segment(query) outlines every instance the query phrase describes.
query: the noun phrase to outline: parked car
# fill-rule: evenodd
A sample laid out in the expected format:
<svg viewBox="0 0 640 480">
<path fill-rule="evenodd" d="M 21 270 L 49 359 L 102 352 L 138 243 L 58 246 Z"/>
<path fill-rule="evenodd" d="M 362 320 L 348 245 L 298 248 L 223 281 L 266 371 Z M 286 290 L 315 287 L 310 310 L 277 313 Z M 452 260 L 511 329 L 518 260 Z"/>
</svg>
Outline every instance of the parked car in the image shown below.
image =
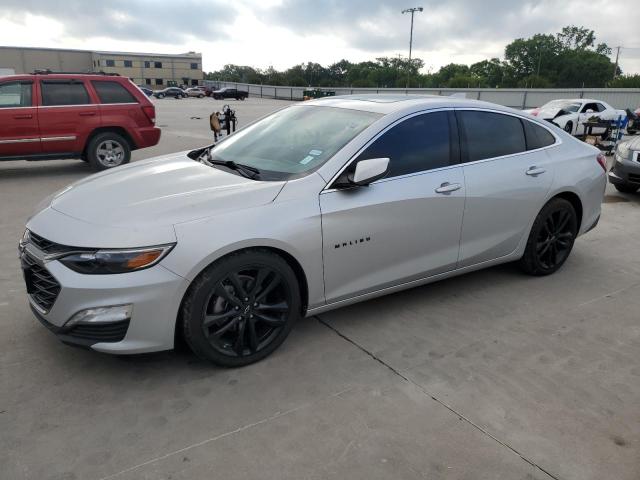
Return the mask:
<svg viewBox="0 0 640 480">
<path fill-rule="evenodd" d="M 146 96 L 127 78 L 113 75 L 37 73 L 37 74 L 4 76 L 0 78 L 0 160 L 30 160 L 80 158 L 90 163 L 93 168 L 101 170 L 128 163 L 132 150 L 149 147 L 158 144 L 161 130 L 155 126 L 155 108 Z"/>
<path fill-rule="evenodd" d="M 234 98 L 237 100 L 245 100 L 249 96 L 248 92 L 235 89 L 236 88 L 223 88 L 211 92 L 211 96 L 215 99 L 223 99 Z"/>
<path fill-rule="evenodd" d="M 205 94 L 203 90 L 193 87 L 195 88 L 188 88 L 186 91 L 187 96 L 192 97 L 204 98 Z"/>
<path fill-rule="evenodd" d="M 144 86 L 138 85 L 138 87 L 144 94 L 148 96 L 148 97 L 153 95 L 153 90 L 149 89 L 149 88 Z"/>
<path fill-rule="evenodd" d="M 605 102 L 599 100 L 587 99 L 561 99 L 551 101 L 539 108 L 525 111 L 531 114 L 553 123 L 572 135 L 577 136 L 585 134 L 585 128 L 583 123 L 593 117 L 597 117 L 603 120 L 616 120 L 620 117 L 625 118 L 627 114 L 624 110 L 615 109 Z M 595 128 L 591 129 L 593 134 L 600 134 L 605 132 L 606 128 Z"/>
<path fill-rule="evenodd" d="M 626 141 L 622 142 L 618 144 L 615 154 L 615 162 L 608 174 L 609 180 L 618 191 L 625 193 L 636 193 L 640 187 L 640 137 L 636 137 Z"/>
<path fill-rule="evenodd" d="M 319 99 L 279 110 L 213 146 L 134 163 L 106 176 L 94 176 L 76 183 L 46 201 L 29 221 L 19 249 L 33 313 L 65 342 L 84 345 L 98 351 L 125 354 L 173 348 L 176 335 L 183 336 L 196 354 L 224 366 L 241 366 L 268 356 L 284 341 L 297 319 L 367 299 L 501 263 L 517 261 L 528 275 L 548 275 L 558 270 L 568 258 L 576 238 L 596 227 L 606 184 L 604 158 L 598 150 L 543 122 L 507 107 L 458 98 L 372 95 Z"/>
<path fill-rule="evenodd" d="M 172 97 L 177 99 L 182 98 L 187 98 L 187 93 L 180 88 L 176 87 L 169 87 L 164 89 L 152 92 L 155 98 L 161 99 L 167 97 Z"/>
<path fill-rule="evenodd" d="M 632 111 L 629 109 L 626 110 L 628 122 L 626 129 L 629 135 L 635 135 L 640 129 L 640 107 L 634 111 Z"/>
</svg>

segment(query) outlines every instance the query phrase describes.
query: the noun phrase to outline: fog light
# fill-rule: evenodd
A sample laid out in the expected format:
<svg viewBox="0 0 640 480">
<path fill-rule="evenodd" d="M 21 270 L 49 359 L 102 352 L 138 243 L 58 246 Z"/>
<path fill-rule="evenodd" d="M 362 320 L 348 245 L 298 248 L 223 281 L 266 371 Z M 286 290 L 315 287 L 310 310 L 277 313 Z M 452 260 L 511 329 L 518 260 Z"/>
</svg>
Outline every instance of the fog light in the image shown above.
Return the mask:
<svg viewBox="0 0 640 480">
<path fill-rule="evenodd" d="M 98 307 L 82 310 L 73 315 L 73 316 L 65 325 L 65 327 L 71 327 L 77 324 L 87 324 L 110 323 L 122 321 L 130 319 L 131 317 L 133 306 L 131 303 L 126 305 L 104 307 Z"/>
</svg>

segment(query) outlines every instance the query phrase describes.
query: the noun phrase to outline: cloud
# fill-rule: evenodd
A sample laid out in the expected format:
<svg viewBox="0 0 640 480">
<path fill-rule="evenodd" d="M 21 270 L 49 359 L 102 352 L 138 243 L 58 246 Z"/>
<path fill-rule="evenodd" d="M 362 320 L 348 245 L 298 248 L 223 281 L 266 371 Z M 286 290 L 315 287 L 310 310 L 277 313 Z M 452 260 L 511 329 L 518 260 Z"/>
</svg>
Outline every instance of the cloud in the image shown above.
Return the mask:
<svg viewBox="0 0 640 480">
<path fill-rule="evenodd" d="M 104 0 L 100 1 L 84 0 L 67 0 L 60 2 L 49 0 L 3 0 L 0 18 L 7 18 L 15 22 L 25 22 L 27 14 L 45 17 L 63 24 L 65 36 L 78 39 L 107 38 L 122 40 L 132 40 L 170 44 L 183 42 L 194 37 L 214 37 L 218 30 L 234 20 L 236 13 L 226 0 L 203 0 L 160 1 Z"/>
</svg>

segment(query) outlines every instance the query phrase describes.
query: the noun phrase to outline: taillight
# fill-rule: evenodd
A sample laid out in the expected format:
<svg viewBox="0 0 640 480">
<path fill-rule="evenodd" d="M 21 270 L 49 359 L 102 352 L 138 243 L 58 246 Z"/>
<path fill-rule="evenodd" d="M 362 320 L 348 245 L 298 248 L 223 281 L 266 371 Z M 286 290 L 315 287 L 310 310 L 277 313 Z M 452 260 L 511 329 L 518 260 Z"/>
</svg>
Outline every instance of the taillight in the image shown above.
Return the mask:
<svg viewBox="0 0 640 480">
<path fill-rule="evenodd" d="M 155 115 L 155 108 L 152 104 L 147 106 L 142 106 L 142 109 L 144 113 L 147 117 L 151 123 L 155 125 L 155 120 L 156 122 Z"/>
<path fill-rule="evenodd" d="M 602 167 L 605 172 L 607 171 L 607 163 L 605 155 L 601 153 L 599 153 L 596 158 L 598 163 Z"/>
</svg>

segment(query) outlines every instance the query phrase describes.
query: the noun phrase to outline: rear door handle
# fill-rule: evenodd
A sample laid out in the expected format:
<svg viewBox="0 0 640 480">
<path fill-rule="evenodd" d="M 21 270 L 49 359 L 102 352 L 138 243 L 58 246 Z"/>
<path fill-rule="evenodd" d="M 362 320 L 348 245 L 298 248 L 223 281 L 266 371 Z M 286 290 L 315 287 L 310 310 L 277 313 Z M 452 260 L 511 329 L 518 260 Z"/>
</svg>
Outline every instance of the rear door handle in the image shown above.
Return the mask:
<svg viewBox="0 0 640 480">
<path fill-rule="evenodd" d="M 543 168 L 540 168 L 533 166 L 526 171 L 526 175 L 532 176 L 536 176 L 544 173 L 547 171 Z"/>
<path fill-rule="evenodd" d="M 13 119 L 32 119 L 33 117 L 33 115 L 31 114 L 17 114 L 19 115 L 14 115 Z"/>
<path fill-rule="evenodd" d="M 447 194 L 460 189 L 461 185 L 458 183 L 453 183 L 445 182 L 441 184 L 441 186 L 435 189 L 435 192 L 441 194 Z"/>
<path fill-rule="evenodd" d="M 96 114 L 96 112 L 80 112 L 79 115 L 82 116 L 95 116 Z"/>
</svg>

